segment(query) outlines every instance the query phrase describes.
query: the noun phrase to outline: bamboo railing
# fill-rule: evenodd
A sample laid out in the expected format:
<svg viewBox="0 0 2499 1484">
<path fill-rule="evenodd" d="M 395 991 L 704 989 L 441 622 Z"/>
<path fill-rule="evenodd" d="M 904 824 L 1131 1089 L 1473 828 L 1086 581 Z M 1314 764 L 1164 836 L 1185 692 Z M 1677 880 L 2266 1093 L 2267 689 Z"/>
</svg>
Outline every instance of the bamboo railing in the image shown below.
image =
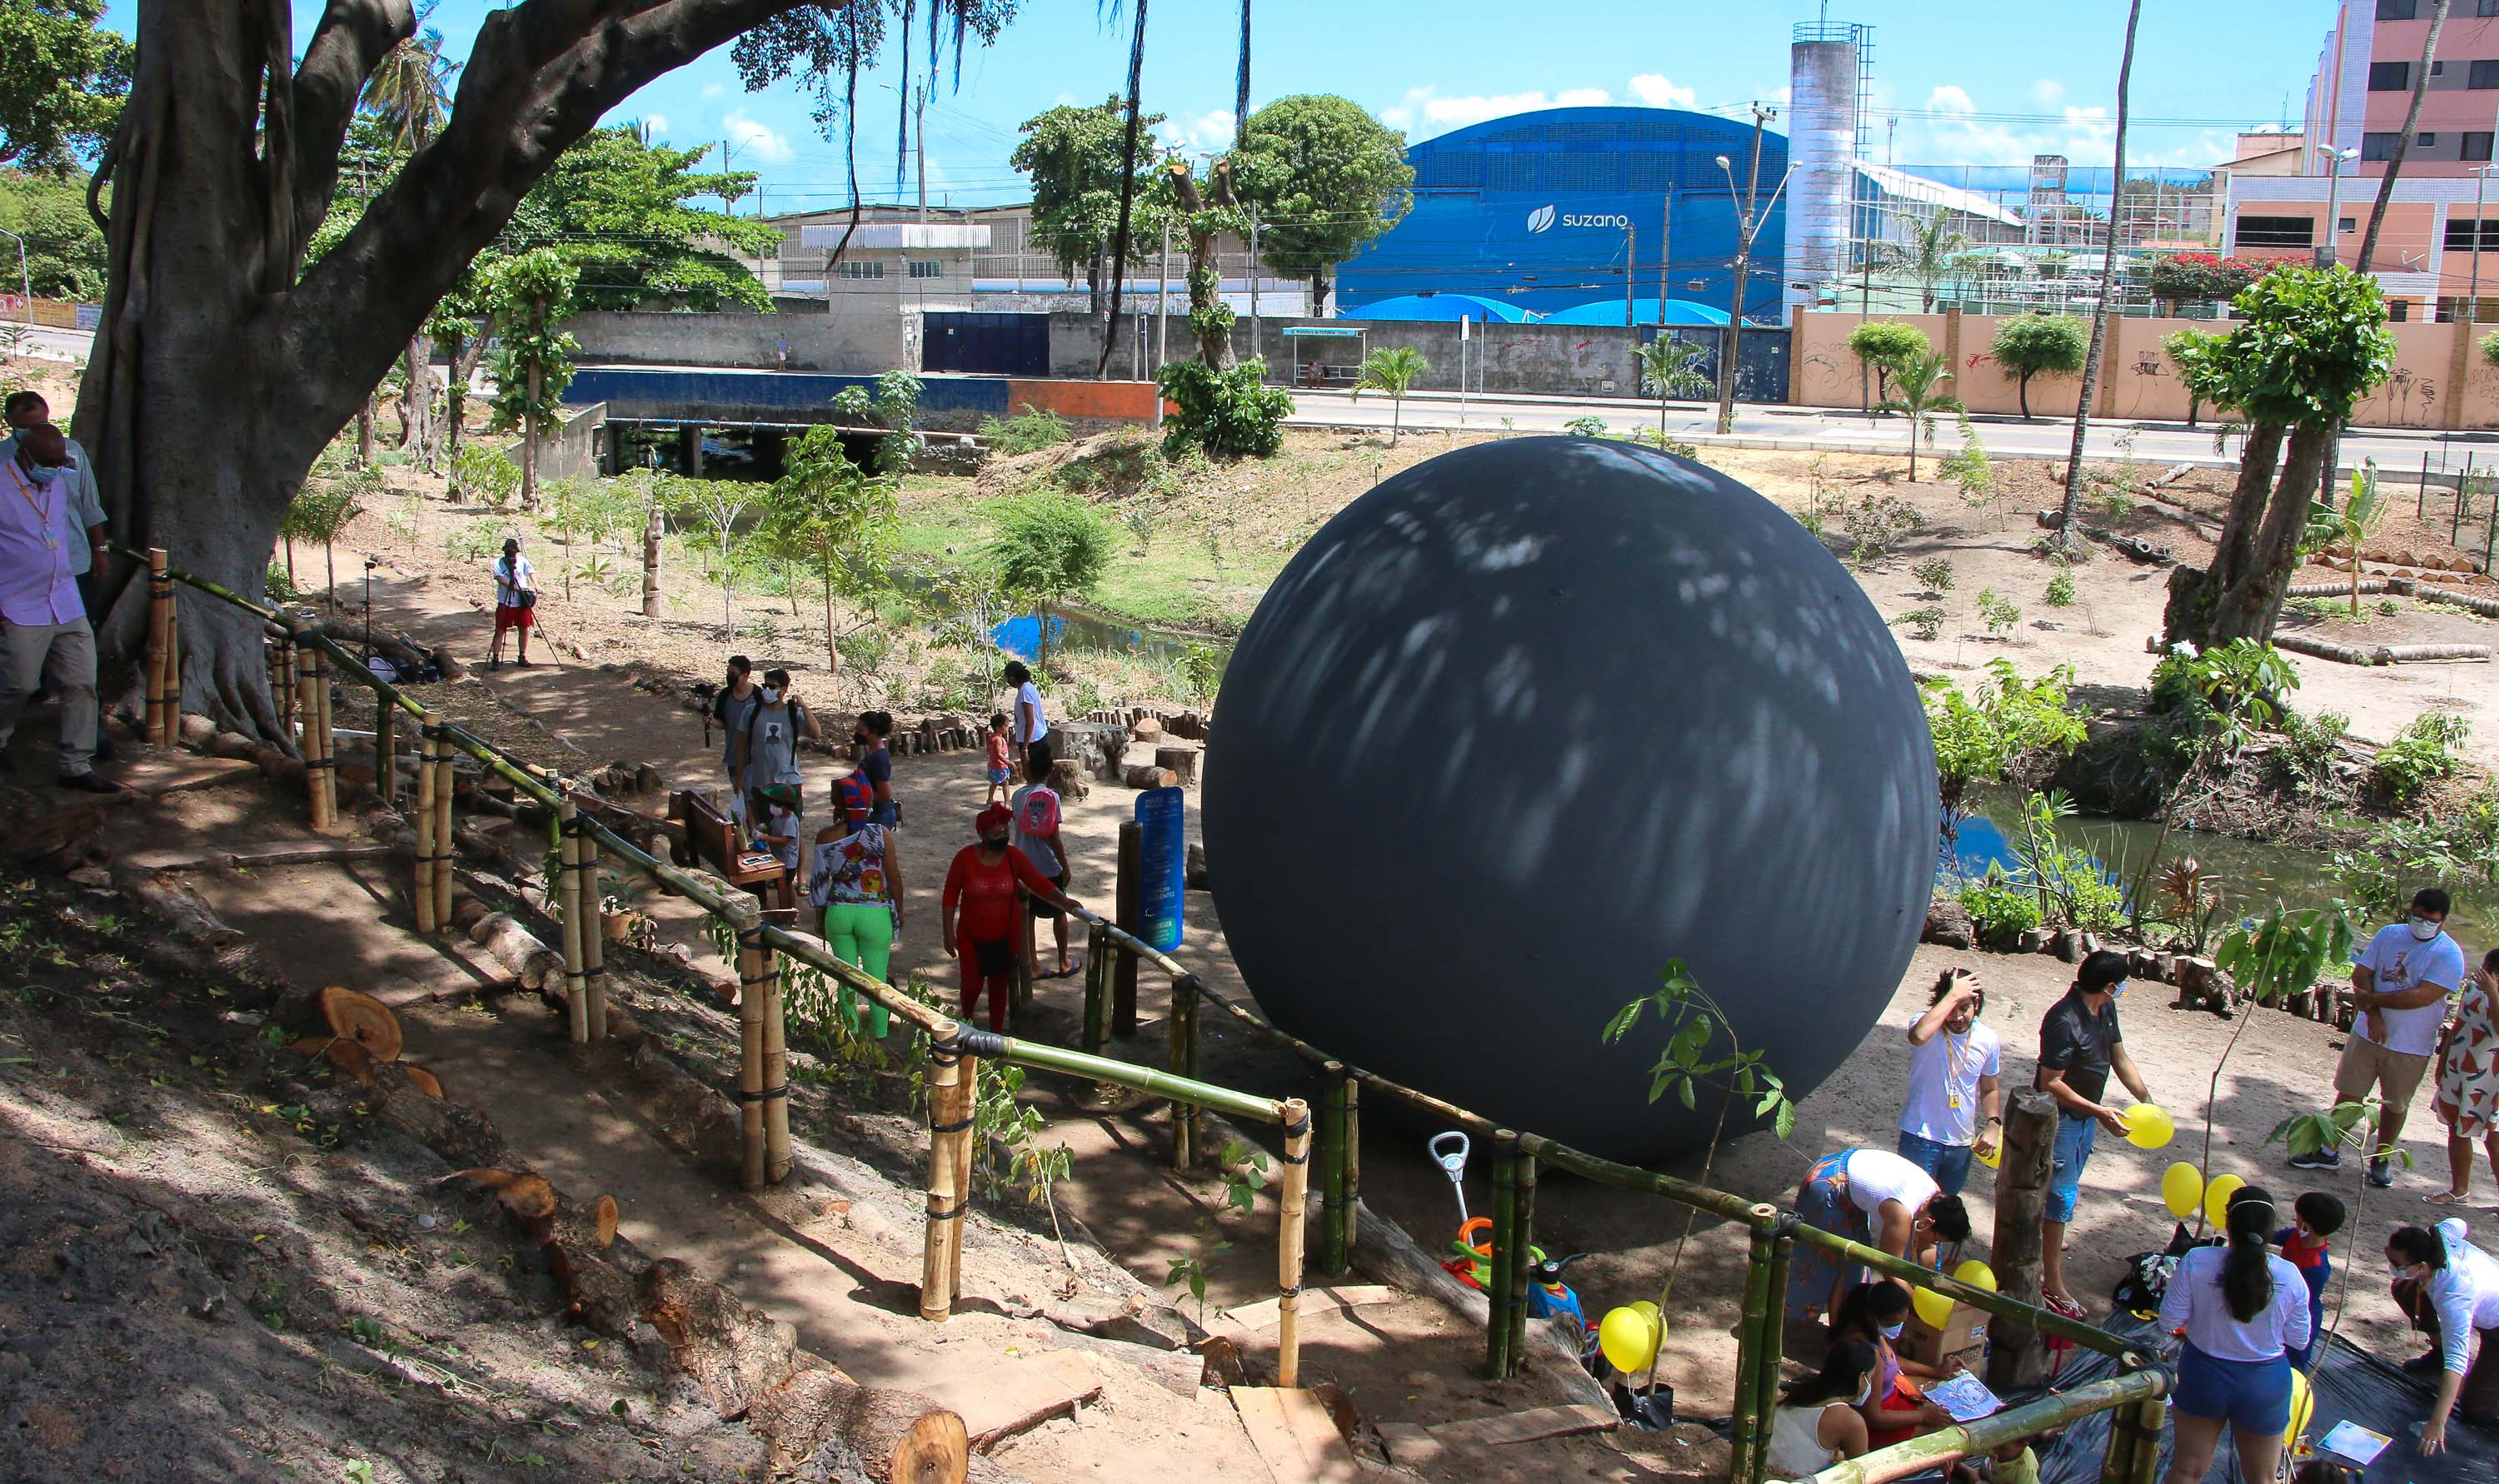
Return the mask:
<svg viewBox="0 0 2499 1484">
<path fill-rule="evenodd" d="M 1092 911 L 1076 909 L 1089 933 L 1080 1050 L 971 1028 L 834 956 L 823 946 L 763 920 L 750 895 L 649 855 L 578 806 L 570 786 L 441 718 L 371 671 L 337 641 L 207 579 L 165 565 L 161 616 L 151 610 L 150 676 L 174 676 L 169 715 L 150 709 L 150 737 L 178 736 L 179 689 L 173 582 L 258 615 L 271 629 L 273 695 L 309 673 L 316 691 L 293 707 L 299 731 L 330 760 L 306 774 L 315 823 L 336 819 L 335 758 L 327 753 L 330 665 L 375 692 L 377 718 L 404 711 L 420 725 L 414 904 L 420 932 L 449 929 L 455 751 L 556 813 L 566 986 L 573 1040 L 596 1043 L 606 1034 L 596 866 L 600 851 L 731 927 L 741 982 L 741 1101 L 749 1187 L 781 1178 L 790 1166 L 780 958 L 807 965 L 928 1037 L 930 1155 L 922 1292 L 923 1318 L 946 1320 L 958 1290 L 980 1058 L 1127 1087 L 1174 1103 L 1174 1164 L 1186 1169 L 1203 1155 L 1200 1111 L 1280 1126 L 1284 1138 L 1279 1199 L 1280 1384 L 1296 1385 L 1306 1209 L 1314 1145 L 1321 1165 L 1320 1269 L 1345 1273 L 1358 1233 L 1360 1092 L 1364 1085 L 1492 1144 L 1495 1204 L 1486 1368 L 1499 1379 L 1516 1374 L 1523 1357 L 1539 1166 L 1663 1199 L 1746 1227 L 1750 1253 L 1738 1333 L 1731 1478 L 1738 1484 L 1766 1484 L 1769 1425 L 1780 1374 L 1786 1280 L 1793 1242 L 1803 1241 L 1883 1274 L 2117 1357 L 2127 1373 L 1834 1466 L 1810 1484 L 1879 1484 L 2100 1411 L 2133 1409 L 2112 1432 L 2107 1479 L 2149 1484 L 2170 1372 L 2145 1365 L 2114 1336 L 1808 1225 L 1772 1205 L 1597 1156 L 1532 1133 L 1513 1132 L 1467 1110 L 1340 1059 L 1211 990 L 1182 963 Z M 1301 1099 L 1272 1099 L 1199 1080 L 1199 1007 L 1206 1001 L 1312 1064 L 1323 1081 L 1320 1117 Z M 1103 1056 L 1120 984 L 1145 962 L 1171 978 L 1168 1072 Z M 377 786 L 392 787 L 388 726 L 377 725 Z M 123 556 L 150 563 L 152 602 L 162 556 L 114 547 Z"/>
</svg>

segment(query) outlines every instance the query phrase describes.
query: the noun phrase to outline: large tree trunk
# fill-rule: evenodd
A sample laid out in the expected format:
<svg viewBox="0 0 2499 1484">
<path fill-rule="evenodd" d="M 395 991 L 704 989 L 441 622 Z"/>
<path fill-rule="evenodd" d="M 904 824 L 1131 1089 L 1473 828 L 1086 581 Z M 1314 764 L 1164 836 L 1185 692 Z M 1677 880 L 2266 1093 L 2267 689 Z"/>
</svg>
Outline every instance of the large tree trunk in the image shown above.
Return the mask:
<svg viewBox="0 0 2499 1484">
<path fill-rule="evenodd" d="M 2235 579 L 2219 589 L 2212 610 L 2210 642 L 2223 643 L 2241 636 L 2269 641 L 2280 613 L 2318 480 L 2318 468 L 2335 434 L 2331 428 L 2293 430 L 2282 461 L 2281 478 L 2257 533 L 2253 557 Z"/>
<path fill-rule="evenodd" d="M 2285 430 L 2277 423 L 2251 426 L 2243 441 L 2241 469 L 2210 567 L 2200 570 L 2185 566 L 2173 568 L 2164 618 L 2165 642 L 2186 640 L 2201 648 L 2211 643 L 2215 601 L 2253 567 L 2257 548 L 2257 537 L 2272 493 Z"/>
<path fill-rule="evenodd" d="M 1220 278 L 1215 262 L 1216 229 L 1204 224 L 1208 207 L 1186 162 L 1176 160 L 1165 166 L 1186 223 L 1187 283 L 1190 307 L 1189 321 L 1198 338 L 1200 362 L 1219 373 L 1236 364 L 1229 336 L 1234 317 L 1220 300 Z M 1214 208 L 1228 210 L 1235 206 L 1228 160 L 1217 160 L 1211 175 Z"/>
<path fill-rule="evenodd" d="M 536 409 L 539 402 L 542 372 L 539 366 L 533 363 L 527 372 L 527 397 L 532 409 L 523 420 L 524 431 L 520 501 L 522 509 L 533 511 L 537 508 L 536 468 L 539 436 L 540 419 Z"/>
<path fill-rule="evenodd" d="M 437 439 L 434 429 L 430 340 L 420 333 L 410 338 L 404 358 L 404 388 L 401 403 L 402 426 L 400 447 L 413 462 L 432 471 L 438 468 Z"/>
<path fill-rule="evenodd" d="M 133 547 L 167 546 L 178 565 L 257 598 L 281 513 L 317 454 L 353 416 L 433 307 L 562 151 L 649 80 L 699 56 L 801 0 L 604 0 L 599 4 L 531 3 L 484 15 L 449 119 L 310 273 L 302 273 L 304 243 L 330 205 L 341 141 L 365 81 L 378 60 L 415 29 L 409 0 L 331 0 L 299 57 L 290 6 L 276 0 L 138 0 L 132 89 L 90 185 L 89 203 L 107 237 L 110 271 L 103 313 L 73 426 L 92 456 L 110 524 Z M 181 604 L 184 706 L 229 726 L 281 735 L 268 694 L 259 620 L 222 603 Z M 107 605 L 99 638 L 109 694 L 130 680 L 146 645 L 146 594 L 126 561 L 100 571 Z"/>
<path fill-rule="evenodd" d="M 375 439 L 374 417 L 377 392 L 369 393 L 356 414 L 356 467 L 361 469 L 373 467 L 375 461 Z"/>
</svg>

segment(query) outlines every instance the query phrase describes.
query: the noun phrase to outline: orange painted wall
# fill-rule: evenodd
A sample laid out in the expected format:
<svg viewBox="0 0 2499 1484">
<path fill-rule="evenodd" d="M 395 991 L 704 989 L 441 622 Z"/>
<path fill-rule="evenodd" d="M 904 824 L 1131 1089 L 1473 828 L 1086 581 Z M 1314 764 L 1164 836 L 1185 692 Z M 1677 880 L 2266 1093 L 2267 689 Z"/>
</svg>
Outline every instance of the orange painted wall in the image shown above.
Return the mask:
<svg viewBox="0 0 2499 1484">
<path fill-rule="evenodd" d="M 1152 382 L 1010 378 L 1007 386 L 1011 413 L 1021 413 L 1026 405 L 1073 419 L 1152 422 L 1155 415 L 1156 391 Z"/>
</svg>

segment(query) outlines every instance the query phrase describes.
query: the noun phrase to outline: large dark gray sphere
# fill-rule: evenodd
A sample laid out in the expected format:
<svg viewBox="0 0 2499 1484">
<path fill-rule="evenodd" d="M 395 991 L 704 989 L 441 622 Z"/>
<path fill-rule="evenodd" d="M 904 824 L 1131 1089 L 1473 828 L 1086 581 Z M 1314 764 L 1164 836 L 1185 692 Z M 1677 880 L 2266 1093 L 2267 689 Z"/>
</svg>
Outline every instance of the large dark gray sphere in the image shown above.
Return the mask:
<svg viewBox="0 0 2499 1484">
<path fill-rule="evenodd" d="M 1663 1044 L 1653 1019 L 1621 1046 L 1603 1046 L 1601 1028 L 1678 957 L 1800 1099 L 1856 1048 L 1890 998 L 1917 943 L 1930 895 L 1938 811 L 1931 744 L 1915 686 L 1881 617 L 1834 558 L 1789 515 L 1737 481 L 1690 462 L 1611 441 L 1546 436 L 1454 450 L 1388 479 L 1335 517 L 1297 554 L 1259 604 L 1226 669 L 1209 751 L 1203 823 L 1222 924 L 1250 989 L 1275 1023 L 1358 1064 L 1516 1127 L 1620 1159 L 1657 1158 L 1704 1142 L 1716 1100 L 1648 1102 L 1648 1071 Z"/>
</svg>

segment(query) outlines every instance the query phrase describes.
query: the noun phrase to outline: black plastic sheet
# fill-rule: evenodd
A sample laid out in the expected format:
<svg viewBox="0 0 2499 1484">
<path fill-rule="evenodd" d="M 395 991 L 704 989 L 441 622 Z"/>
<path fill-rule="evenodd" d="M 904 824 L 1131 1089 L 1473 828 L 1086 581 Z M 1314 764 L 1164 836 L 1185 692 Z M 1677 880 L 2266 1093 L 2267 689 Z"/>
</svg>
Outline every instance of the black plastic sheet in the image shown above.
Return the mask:
<svg viewBox="0 0 2499 1484">
<path fill-rule="evenodd" d="M 2360 1477 L 2367 1484 L 2490 1484 L 2499 1478 L 2499 1432 L 2451 1417 L 2446 1433 L 2447 1451 L 2425 1458 L 2417 1451 L 2417 1427 L 2426 1419 L 2435 1398 L 2428 1383 L 2334 1339 L 2314 1373 L 2315 1405 L 2306 1436 L 2311 1445 L 2343 1419 L 2394 1439 Z M 2103 1412 L 2075 1425 L 2040 1453 L 2041 1484 L 2097 1484 L 2109 1437 L 2111 1415 Z M 2114 1359 L 2079 1349 L 2069 1352 L 2053 1389 L 2061 1391 L 2116 1373 Z M 2148 1356 L 2170 1343 L 2155 1325 L 2122 1313 L 2105 1328 Z M 2225 1431 L 2207 1477 L 2208 1484 L 2235 1484 L 2239 1477 L 2235 1448 Z M 2171 1437 L 2164 1436 L 2157 1480 L 2167 1476 Z M 2006 1398 L 2008 1404 L 2036 1399 L 2042 1392 Z"/>
</svg>

